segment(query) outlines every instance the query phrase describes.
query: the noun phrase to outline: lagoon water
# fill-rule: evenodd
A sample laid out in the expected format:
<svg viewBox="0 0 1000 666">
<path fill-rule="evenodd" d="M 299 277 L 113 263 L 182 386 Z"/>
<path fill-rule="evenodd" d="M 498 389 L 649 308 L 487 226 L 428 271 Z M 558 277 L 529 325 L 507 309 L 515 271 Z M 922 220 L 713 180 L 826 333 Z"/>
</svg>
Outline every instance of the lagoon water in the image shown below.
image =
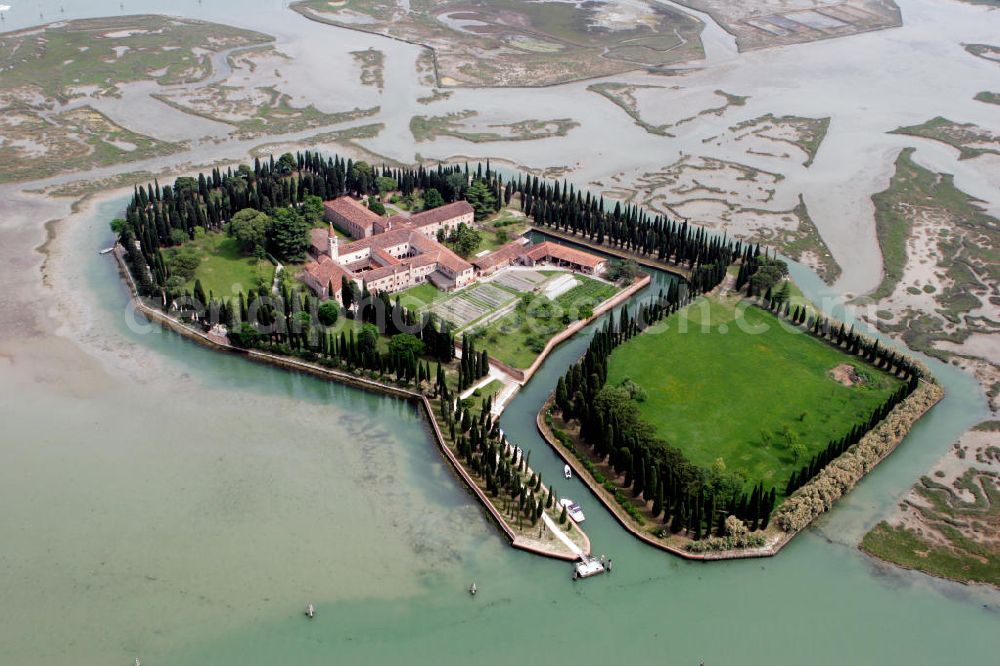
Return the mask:
<svg viewBox="0 0 1000 666">
<path fill-rule="evenodd" d="M 116 198 L 96 203 L 58 226 L 43 273 L 58 297 L 37 286 L 37 260 L 24 254 L 39 242 L 41 222 L 67 213 L 36 201 L 37 215 L 9 206 L 0 223 L 6 246 L 0 267 L 6 316 L 0 326 L 0 664 L 127 664 L 138 654 L 146 665 L 219 665 L 367 663 L 504 664 L 527 658 L 550 664 L 620 661 L 637 664 L 919 664 L 994 663 L 1000 644 L 1000 593 L 885 567 L 860 553 L 855 545 L 962 431 L 985 414 L 984 400 L 973 379 L 937 362 L 931 364 L 949 394 L 913 431 L 903 446 L 833 510 L 772 559 L 709 564 L 687 563 L 640 544 L 625 533 L 576 480 L 560 479 L 562 465 L 535 432 L 534 414 L 562 371 L 585 350 L 587 331 L 560 347 L 512 403 L 501 421 L 510 438 L 532 452 L 532 465 L 583 506 L 594 550 L 614 558 L 614 574 L 573 584 L 567 566 L 512 550 L 453 477 L 411 405 L 214 353 L 132 318 L 112 261 L 93 252 L 108 243 L 107 221 L 124 203 Z M 119 2 L 24 2 L 7 12 L 6 29 L 36 22 L 40 5 L 49 20 L 64 16 L 116 14 Z M 223 21 L 250 2 L 172 2 L 169 12 Z M 814 299 L 833 294 L 814 275 L 796 266 L 793 276 Z M 159 4 L 126 2 L 128 12 L 161 10 Z M 259 2 L 260 11 L 278 15 L 283 2 Z M 310 601 L 319 613 L 311 623 L 301 613 Z M 480 590 L 474 599 L 464 591 L 473 580 Z M 288 35 L 291 18 L 273 29 Z"/>
</svg>

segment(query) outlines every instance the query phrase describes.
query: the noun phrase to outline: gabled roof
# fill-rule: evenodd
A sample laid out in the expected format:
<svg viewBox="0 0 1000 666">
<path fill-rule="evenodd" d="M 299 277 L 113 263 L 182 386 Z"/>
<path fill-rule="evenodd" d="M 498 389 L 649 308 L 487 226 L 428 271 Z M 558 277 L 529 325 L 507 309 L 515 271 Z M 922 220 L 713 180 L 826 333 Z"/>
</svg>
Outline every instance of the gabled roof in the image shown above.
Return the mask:
<svg viewBox="0 0 1000 666">
<path fill-rule="evenodd" d="M 481 270 L 487 270 L 494 267 L 507 265 L 514 262 L 518 257 L 525 253 L 525 240 L 521 237 L 502 246 L 493 252 L 482 257 L 474 259 L 472 262 L 475 267 Z"/>
<path fill-rule="evenodd" d="M 408 221 L 417 228 L 432 224 L 438 224 L 463 215 L 473 213 L 474 211 L 470 204 L 464 200 L 448 204 L 412 215 Z"/>
<path fill-rule="evenodd" d="M 329 246 L 329 230 L 322 228 L 314 228 L 310 230 L 310 244 L 314 251 L 317 255 L 327 253 Z"/>
<path fill-rule="evenodd" d="M 341 266 L 324 254 L 318 261 L 309 262 L 304 266 L 304 270 L 309 274 L 318 285 L 325 286 L 332 282 L 335 294 L 341 290 L 342 281 L 345 276 L 351 281 L 352 278 Z"/>
<path fill-rule="evenodd" d="M 550 257 L 582 266 L 594 268 L 606 262 L 606 260 L 598 256 L 549 241 L 545 241 L 529 248 L 524 254 L 529 258 L 536 261 Z"/>
<path fill-rule="evenodd" d="M 381 218 L 352 197 L 344 195 L 333 200 L 324 202 L 324 208 L 337 214 L 351 222 L 363 228 L 368 229 L 372 228 L 376 220 Z"/>
</svg>

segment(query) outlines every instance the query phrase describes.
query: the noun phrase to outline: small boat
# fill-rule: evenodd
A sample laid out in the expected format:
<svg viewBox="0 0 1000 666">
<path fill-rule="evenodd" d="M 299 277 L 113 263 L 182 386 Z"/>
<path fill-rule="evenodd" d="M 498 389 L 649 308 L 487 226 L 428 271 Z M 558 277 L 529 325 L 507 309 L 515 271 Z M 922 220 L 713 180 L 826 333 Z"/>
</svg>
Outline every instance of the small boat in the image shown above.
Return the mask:
<svg viewBox="0 0 1000 666">
<path fill-rule="evenodd" d="M 141 666 L 140 658 L 136 657 L 134 662 L 135 666 Z"/>
<path fill-rule="evenodd" d="M 580 561 L 575 563 L 574 566 L 572 577 L 575 580 L 605 573 L 607 569 L 603 563 L 598 559 L 582 555 Z"/>
<path fill-rule="evenodd" d="M 469 588 L 469 592 L 471 596 L 475 596 L 477 593 L 477 586 L 475 582 L 473 582 Z"/>
<path fill-rule="evenodd" d="M 567 480 L 572 478 L 572 471 L 571 467 L 567 464 L 565 465 L 564 466 L 564 476 Z"/>
<path fill-rule="evenodd" d="M 311 619 L 315 617 L 315 610 L 314 605 L 310 603 L 307 607 L 305 613 L 307 617 Z"/>
<path fill-rule="evenodd" d="M 114 247 L 109 247 L 99 251 L 100 256 L 101 255 L 105 255 L 112 252 L 114 249 Z"/>
<path fill-rule="evenodd" d="M 566 508 L 568 516 L 576 523 L 581 523 L 585 521 L 585 516 L 580 506 L 576 503 L 569 499 L 564 498 L 559 500 L 562 505 Z"/>
</svg>

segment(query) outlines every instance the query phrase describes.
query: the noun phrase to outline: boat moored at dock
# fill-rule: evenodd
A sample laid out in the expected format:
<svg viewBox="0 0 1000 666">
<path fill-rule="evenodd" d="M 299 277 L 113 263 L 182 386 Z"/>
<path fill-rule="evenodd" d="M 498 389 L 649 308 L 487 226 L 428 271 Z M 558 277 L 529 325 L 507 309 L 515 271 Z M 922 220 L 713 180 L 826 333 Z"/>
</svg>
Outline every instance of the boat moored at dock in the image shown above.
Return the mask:
<svg viewBox="0 0 1000 666">
<path fill-rule="evenodd" d="M 564 498 L 559 501 L 567 509 L 567 514 L 574 522 L 578 524 L 585 521 L 585 516 L 580 506 L 572 500 Z"/>
</svg>

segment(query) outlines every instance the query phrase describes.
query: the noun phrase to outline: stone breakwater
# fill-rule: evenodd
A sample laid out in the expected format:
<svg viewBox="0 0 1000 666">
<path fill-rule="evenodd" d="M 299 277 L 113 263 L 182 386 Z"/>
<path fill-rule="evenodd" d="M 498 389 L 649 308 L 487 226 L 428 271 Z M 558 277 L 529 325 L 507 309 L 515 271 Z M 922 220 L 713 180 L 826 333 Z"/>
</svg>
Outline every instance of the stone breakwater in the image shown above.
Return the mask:
<svg viewBox="0 0 1000 666">
<path fill-rule="evenodd" d="M 834 502 L 849 491 L 869 472 L 900 444 L 916 422 L 944 397 L 944 389 L 936 383 L 921 381 L 920 386 L 897 406 L 856 444 L 823 468 L 814 478 L 798 489 L 776 508 L 773 520 L 779 528 L 789 533 L 795 533 L 809 525 L 815 518 L 831 508 Z"/>
</svg>

